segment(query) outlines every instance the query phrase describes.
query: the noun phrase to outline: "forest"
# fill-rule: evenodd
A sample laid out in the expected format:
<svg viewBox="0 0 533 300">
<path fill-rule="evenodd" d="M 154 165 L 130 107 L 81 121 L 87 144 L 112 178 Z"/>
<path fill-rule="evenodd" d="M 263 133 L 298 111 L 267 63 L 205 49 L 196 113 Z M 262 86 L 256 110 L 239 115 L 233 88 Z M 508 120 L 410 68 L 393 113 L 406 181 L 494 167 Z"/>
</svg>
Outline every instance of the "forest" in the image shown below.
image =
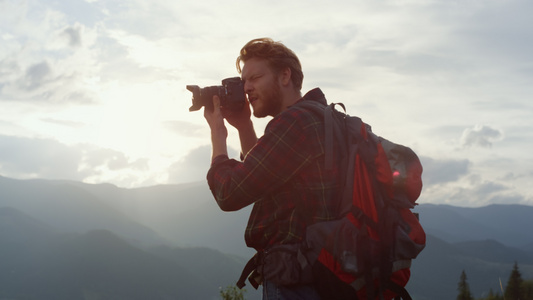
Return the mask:
<svg viewBox="0 0 533 300">
<path fill-rule="evenodd" d="M 501 291 L 495 291 L 490 289 L 486 296 L 479 298 L 474 298 L 470 290 L 465 270 L 462 271 L 458 285 L 458 291 L 457 300 L 533 300 L 533 279 L 525 280 L 523 279 L 517 263 L 515 263 L 505 286 L 500 280 Z"/>
</svg>

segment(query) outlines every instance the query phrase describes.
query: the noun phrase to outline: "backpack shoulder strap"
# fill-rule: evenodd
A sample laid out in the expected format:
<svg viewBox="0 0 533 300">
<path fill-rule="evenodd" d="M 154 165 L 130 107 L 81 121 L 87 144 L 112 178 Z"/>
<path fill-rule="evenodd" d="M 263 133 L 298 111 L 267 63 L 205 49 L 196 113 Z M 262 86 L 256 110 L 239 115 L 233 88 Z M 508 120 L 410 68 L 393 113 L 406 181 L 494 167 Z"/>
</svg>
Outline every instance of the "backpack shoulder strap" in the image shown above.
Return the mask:
<svg viewBox="0 0 533 300">
<path fill-rule="evenodd" d="M 325 105 L 317 101 L 309 100 L 304 100 L 296 104 L 296 108 L 297 107 L 311 111 L 322 118 L 323 118 L 325 126 L 325 166 L 326 170 L 331 170 L 333 167 L 333 119 L 334 103 L 329 105 Z M 345 106 L 341 104 L 343 108 Z"/>
</svg>

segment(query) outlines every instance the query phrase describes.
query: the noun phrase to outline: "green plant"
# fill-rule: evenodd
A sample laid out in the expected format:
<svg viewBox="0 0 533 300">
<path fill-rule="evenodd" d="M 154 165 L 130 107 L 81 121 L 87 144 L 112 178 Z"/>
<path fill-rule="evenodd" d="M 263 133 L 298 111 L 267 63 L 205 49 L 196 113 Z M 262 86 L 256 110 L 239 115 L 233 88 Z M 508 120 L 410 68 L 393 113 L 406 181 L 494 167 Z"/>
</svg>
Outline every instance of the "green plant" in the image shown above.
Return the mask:
<svg viewBox="0 0 533 300">
<path fill-rule="evenodd" d="M 220 292 L 220 296 L 221 296 L 223 300 L 245 300 L 244 295 L 246 291 L 245 289 L 239 289 L 235 286 L 231 285 L 223 289 L 221 288 Z"/>
</svg>

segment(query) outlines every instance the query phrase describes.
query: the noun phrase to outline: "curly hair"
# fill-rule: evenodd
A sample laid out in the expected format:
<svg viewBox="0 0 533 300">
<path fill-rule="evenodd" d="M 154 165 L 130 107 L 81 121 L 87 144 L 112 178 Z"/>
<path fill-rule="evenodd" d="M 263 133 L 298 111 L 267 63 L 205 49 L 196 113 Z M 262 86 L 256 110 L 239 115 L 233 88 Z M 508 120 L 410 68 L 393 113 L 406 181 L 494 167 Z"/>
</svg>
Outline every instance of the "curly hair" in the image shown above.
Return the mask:
<svg viewBox="0 0 533 300">
<path fill-rule="evenodd" d="M 236 62 L 237 71 L 242 74 L 241 62 L 243 63 L 253 58 L 265 59 L 269 64 L 269 65 L 275 72 L 279 72 L 288 67 L 291 71 L 291 79 L 295 88 L 301 91 L 303 79 L 303 74 L 301 64 L 295 53 L 280 42 L 276 42 L 269 38 L 258 38 L 250 41 L 242 48 Z"/>
</svg>

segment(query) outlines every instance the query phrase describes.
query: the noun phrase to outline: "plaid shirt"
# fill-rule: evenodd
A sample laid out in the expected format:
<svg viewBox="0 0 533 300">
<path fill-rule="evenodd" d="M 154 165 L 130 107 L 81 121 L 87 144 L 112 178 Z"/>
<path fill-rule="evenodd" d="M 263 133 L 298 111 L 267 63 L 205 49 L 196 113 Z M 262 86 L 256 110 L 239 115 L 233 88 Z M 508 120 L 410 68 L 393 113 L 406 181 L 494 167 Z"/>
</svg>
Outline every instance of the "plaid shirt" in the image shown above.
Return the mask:
<svg viewBox="0 0 533 300">
<path fill-rule="evenodd" d="M 264 134 L 241 162 L 222 155 L 215 158 L 207 175 L 208 184 L 220 208 L 225 211 L 235 211 L 254 203 L 245 234 L 246 245 L 260 251 L 271 245 L 297 243 L 303 239 L 306 226 L 317 222 L 336 218 L 340 196 L 338 163 L 332 170 L 326 171 L 324 165 L 324 125 L 323 116 L 298 107 L 298 102 L 270 120 Z M 318 101 L 327 106 L 326 99 L 318 87 L 306 94 L 300 101 Z"/>
</svg>

